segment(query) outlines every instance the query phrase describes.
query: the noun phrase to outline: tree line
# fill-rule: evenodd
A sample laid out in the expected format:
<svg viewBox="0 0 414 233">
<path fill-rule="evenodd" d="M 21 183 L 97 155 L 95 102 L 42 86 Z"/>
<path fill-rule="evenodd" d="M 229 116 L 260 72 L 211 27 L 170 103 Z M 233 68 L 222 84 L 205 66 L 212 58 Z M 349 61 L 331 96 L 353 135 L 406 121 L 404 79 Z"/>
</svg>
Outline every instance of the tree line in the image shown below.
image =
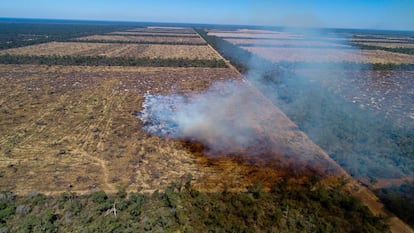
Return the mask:
<svg viewBox="0 0 414 233">
<path fill-rule="evenodd" d="M 406 54 L 410 55 L 414 55 L 414 48 L 406 47 L 399 47 L 391 48 L 378 46 L 370 45 L 366 45 L 362 44 L 354 43 L 354 45 L 363 50 L 380 50 L 392 52 Z"/>
<path fill-rule="evenodd" d="M 0 24 L 0 49 L 6 49 L 19 47 L 55 41 L 65 41 L 72 38 L 87 36 L 91 35 L 108 33 L 114 31 L 131 29 L 131 26 L 124 25 L 100 24 L 83 24 L 61 23 L 24 23 L 2 22 Z"/>
<path fill-rule="evenodd" d="M 383 223 L 383 219 L 372 215 L 368 209 L 357 199 L 350 196 L 342 190 L 340 186 L 329 188 L 321 184 L 308 182 L 301 184 L 293 184 L 286 179 L 272 187 L 271 192 L 265 192 L 259 180 L 246 188 L 246 192 L 220 192 L 204 193 L 193 189 L 189 181 L 173 183 L 164 191 L 156 191 L 151 194 L 147 193 L 128 193 L 120 185 L 116 194 L 109 195 L 102 191 L 96 191 L 90 194 L 80 196 L 73 193 L 67 192 L 57 196 L 47 196 L 40 194 L 33 194 L 26 196 L 17 196 L 10 192 L 0 192 L 0 228 L 4 232 L 77 232 L 81 231 L 94 232 L 248 232 L 360 232 L 385 233 L 389 232 L 388 226 Z"/>
<path fill-rule="evenodd" d="M 220 59 L 198 59 L 176 58 L 145 58 L 123 57 L 88 56 L 60 56 L 56 55 L 48 56 L 42 55 L 38 56 L 32 55 L 13 55 L 8 54 L 4 55 L 0 55 L 0 64 L 26 64 L 49 65 L 66 65 L 89 66 L 142 66 L 165 67 L 200 67 L 223 68 L 227 67 L 224 61 Z"/>
</svg>

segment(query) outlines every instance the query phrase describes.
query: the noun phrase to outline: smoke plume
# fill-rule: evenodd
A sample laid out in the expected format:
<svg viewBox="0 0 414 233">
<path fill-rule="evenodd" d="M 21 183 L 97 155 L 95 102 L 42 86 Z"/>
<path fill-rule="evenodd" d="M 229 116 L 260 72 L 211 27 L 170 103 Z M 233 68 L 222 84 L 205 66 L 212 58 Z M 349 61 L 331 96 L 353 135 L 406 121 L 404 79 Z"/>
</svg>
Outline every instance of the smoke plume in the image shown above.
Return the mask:
<svg viewBox="0 0 414 233">
<path fill-rule="evenodd" d="M 365 108 L 376 96 L 368 98 L 364 103 L 362 98 L 373 94 L 356 85 L 349 88 L 342 88 L 351 81 L 357 84 L 358 80 L 364 80 L 377 87 L 376 79 L 370 77 L 366 66 L 360 64 L 369 61 L 359 49 L 347 44 L 347 38 L 350 34 L 346 31 L 341 34 L 329 32 L 307 30 L 307 31 L 290 31 L 273 40 L 268 40 L 271 44 L 244 44 L 237 47 L 244 52 L 236 51 L 237 56 L 244 54 L 251 57 L 234 57 L 244 63 L 248 61 L 247 82 L 240 81 L 218 82 L 202 93 L 191 95 L 164 95 L 146 94 L 143 109 L 138 115 L 144 125 L 144 129 L 150 134 L 184 140 L 195 140 L 206 146 L 209 152 L 239 153 L 248 150 L 249 155 L 255 155 L 255 151 L 261 148 L 271 152 L 280 151 L 285 154 L 297 154 L 306 160 L 312 159 L 312 149 L 304 148 L 307 142 L 301 143 L 302 138 L 289 133 L 298 129 L 294 127 L 281 130 L 272 123 L 272 113 L 268 110 L 275 107 L 263 100 L 265 96 L 277 106 L 305 132 L 311 139 L 354 176 L 394 178 L 412 174 L 413 161 L 408 158 L 407 153 L 412 150 L 409 143 L 403 148 L 400 140 L 408 140 L 411 133 L 394 126 L 392 122 L 382 116 L 385 109 L 380 109 L 377 113 Z M 259 90 L 264 95 L 259 97 L 253 90 Z M 292 148 L 301 148 L 295 153 L 291 153 Z M 295 35 L 287 40 L 283 36 Z M 374 93 L 382 94 L 380 90 Z"/>
<path fill-rule="evenodd" d="M 194 140 L 203 143 L 208 149 L 211 152 L 225 151 L 231 153 L 250 146 L 258 137 L 258 131 L 260 127 L 256 121 L 257 115 L 264 111 L 265 106 L 254 104 L 257 98 L 243 81 L 228 81 L 213 84 L 207 91 L 193 96 L 173 95 L 160 95 L 146 94 L 143 105 L 143 109 L 138 116 L 144 124 L 144 130 L 151 134 L 178 139 L 189 140 Z"/>
</svg>

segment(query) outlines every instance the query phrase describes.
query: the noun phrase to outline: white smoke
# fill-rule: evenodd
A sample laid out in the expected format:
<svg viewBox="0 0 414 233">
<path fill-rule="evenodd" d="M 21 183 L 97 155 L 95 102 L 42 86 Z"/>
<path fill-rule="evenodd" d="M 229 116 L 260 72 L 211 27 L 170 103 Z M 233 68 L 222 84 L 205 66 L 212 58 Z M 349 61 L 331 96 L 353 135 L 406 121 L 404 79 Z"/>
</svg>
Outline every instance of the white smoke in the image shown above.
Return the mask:
<svg viewBox="0 0 414 233">
<path fill-rule="evenodd" d="M 262 108 L 267 106 L 259 105 L 253 103 L 257 96 L 254 96 L 249 88 L 245 83 L 238 81 L 217 82 L 206 91 L 197 95 L 192 96 L 174 95 L 160 95 L 146 94 L 144 97 L 143 110 L 138 114 L 138 118 L 144 123 L 143 129 L 150 134 L 178 139 L 191 140 L 195 140 L 202 143 L 211 151 L 218 151 L 235 152 L 243 148 L 248 147 L 257 140 L 259 127 L 255 121 L 255 115 L 260 114 Z"/>
</svg>

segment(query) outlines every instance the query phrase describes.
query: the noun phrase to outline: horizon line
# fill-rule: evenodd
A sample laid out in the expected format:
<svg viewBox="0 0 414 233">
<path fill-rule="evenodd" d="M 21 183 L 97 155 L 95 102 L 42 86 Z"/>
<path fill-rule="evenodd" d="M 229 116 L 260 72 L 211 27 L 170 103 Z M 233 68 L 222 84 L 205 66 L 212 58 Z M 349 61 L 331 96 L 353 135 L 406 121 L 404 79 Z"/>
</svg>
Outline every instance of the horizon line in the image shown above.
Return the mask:
<svg viewBox="0 0 414 233">
<path fill-rule="evenodd" d="M 131 24 L 135 23 L 146 24 L 165 24 L 188 25 L 198 25 L 203 26 L 201 25 L 216 26 L 248 27 L 265 28 L 285 28 L 304 29 L 313 30 L 311 29 L 320 30 L 333 30 L 337 29 L 342 30 L 360 30 L 383 31 L 410 32 L 414 32 L 414 30 L 400 29 L 391 29 L 361 28 L 331 27 L 296 27 L 292 26 L 272 25 L 243 24 L 226 24 L 222 23 L 190 22 L 152 21 L 125 20 L 116 20 L 94 19 L 75 19 L 69 18 L 71 19 L 65 18 L 67 19 L 61 18 L 33 18 L 11 17 L 4 17 L 0 16 L 0 22 L 3 22 L 5 20 L 18 20 L 49 21 L 53 21 L 86 22 L 90 22 L 99 23 L 97 22 L 106 23 L 127 23 Z"/>
</svg>

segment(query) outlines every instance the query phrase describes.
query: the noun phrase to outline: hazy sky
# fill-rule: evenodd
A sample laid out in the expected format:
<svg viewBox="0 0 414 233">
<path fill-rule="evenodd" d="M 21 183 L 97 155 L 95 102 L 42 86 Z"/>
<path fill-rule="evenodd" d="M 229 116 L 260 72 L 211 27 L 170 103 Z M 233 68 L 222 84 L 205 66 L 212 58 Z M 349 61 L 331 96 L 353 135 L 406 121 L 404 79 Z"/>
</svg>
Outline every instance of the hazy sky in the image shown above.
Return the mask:
<svg viewBox="0 0 414 233">
<path fill-rule="evenodd" d="M 71 19 L 106 20 L 168 22 L 235 24 L 289 26 L 337 27 L 344 28 L 368 28 L 414 30 L 414 0 L 284 0 L 263 0 L 259 1 L 247 0 L 212 0 L 202 1 L 194 0 L 190 1 L 178 0 L 3 0 L 0 5 L 0 17 Z"/>
</svg>

